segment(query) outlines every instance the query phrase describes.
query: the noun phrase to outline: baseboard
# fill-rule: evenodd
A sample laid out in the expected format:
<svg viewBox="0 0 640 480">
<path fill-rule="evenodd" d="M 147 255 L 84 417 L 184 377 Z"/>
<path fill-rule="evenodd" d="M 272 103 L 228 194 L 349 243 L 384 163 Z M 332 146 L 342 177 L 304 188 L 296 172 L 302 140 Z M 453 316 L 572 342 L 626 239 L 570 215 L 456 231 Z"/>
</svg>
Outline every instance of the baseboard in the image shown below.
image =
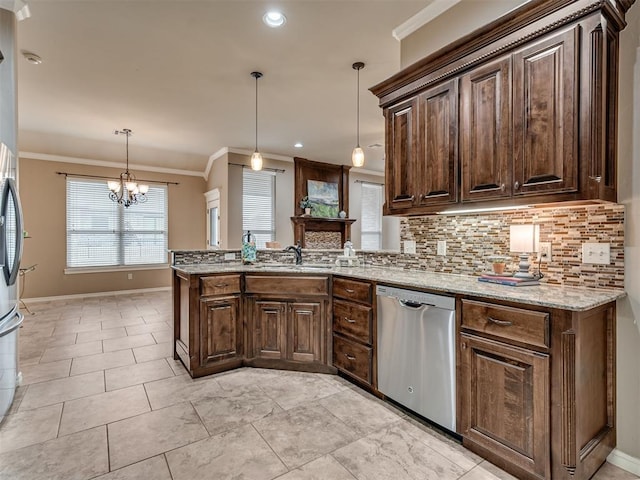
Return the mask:
<svg viewBox="0 0 640 480">
<path fill-rule="evenodd" d="M 614 449 L 607 458 L 608 462 L 620 468 L 638 476 L 640 476 L 640 459 L 627 454 L 623 452 L 618 449 Z"/>
<path fill-rule="evenodd" d="M 100 297 L 117 295 L 121 295 L 141 293 L 148 293 L 166 291 L 171 291 L 171 287 L 156 287 L 152 288 L 148 288 L 125 290 L 79 294 L 65 295 L 45 297 L 23 298 L 22 301 L 26 303 L 34 303 L 51 301 L 62 300 L 76 299 L 92 297 Z"/>
</svg>

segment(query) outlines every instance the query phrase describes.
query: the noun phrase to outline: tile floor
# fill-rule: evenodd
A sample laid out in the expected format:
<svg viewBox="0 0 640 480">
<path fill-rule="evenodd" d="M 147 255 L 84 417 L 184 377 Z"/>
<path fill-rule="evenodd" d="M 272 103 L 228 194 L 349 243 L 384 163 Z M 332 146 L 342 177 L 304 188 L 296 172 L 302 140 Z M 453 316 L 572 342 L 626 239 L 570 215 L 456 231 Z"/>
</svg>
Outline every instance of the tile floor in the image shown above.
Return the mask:
<svg viewBox="0 0 640 480">
<path fill-rule="evenodd" d="M 448 439 L 336 376 L 254 369 L 242 369 L 193 381 L 178 362 L 171 359 L 171 294 L 162 292 L 30 304 L 36 315 L 28 316 L 21 331 L 20 356 L 24 379 L 10 413 L 0 426 L 0 479 L 22 480 L 149 479 L 159 480 L 214 479 L 312 479 L 335 480 L 373 479 L 502 480 L 514 478 Z M 606 463 L 594 478 L 601 480 L 629 480 L 638 478 Z"/>
</svg>

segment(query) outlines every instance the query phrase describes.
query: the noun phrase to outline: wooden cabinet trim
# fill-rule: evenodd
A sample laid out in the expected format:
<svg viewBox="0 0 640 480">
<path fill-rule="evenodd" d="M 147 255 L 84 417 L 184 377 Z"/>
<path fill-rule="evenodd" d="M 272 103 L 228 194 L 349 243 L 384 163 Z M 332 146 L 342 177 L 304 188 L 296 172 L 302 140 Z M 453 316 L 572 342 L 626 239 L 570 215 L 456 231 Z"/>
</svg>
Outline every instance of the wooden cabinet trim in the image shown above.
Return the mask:
<svg viewBox="0 0 640 480">
<path fill-rule="evenodd" d="M 234 274 L 232 275 L 217 275 L 200 277 L 200 291 L 202 296 L 234 294 L 239 294 L 241 291 L 241 274 Z"/>
<path fill-rule="evenodd" d="M 298 297 L 321 296 L 327 296 L 329 292 L 329 277 L 325 276 L 310 276 L 274 275 L 272 276 L 247 274 L 245 277 L 245 294 L 253 294 L 293 296 Z"/>
<path fill-rule="evenodd" d="M 360 302 L 367 305 L 371 305 L 373 300 L 373 287 L 372 283 L 365 281 L 349 279 L 341 277 L 337 277 L 333 276 L 333 296 L 341 298 L 350 301 Z"/>
</svg>

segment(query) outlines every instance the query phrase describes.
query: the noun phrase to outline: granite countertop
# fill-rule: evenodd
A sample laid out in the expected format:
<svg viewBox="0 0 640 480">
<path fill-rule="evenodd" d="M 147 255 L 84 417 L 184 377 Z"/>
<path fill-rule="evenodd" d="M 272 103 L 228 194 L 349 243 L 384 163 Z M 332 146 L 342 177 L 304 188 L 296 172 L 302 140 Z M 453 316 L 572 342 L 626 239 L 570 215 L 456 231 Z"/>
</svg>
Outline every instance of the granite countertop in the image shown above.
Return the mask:
<svg viewBox="0 0 640 480">
<path fill-rule="evenodd" d="M 541 284 L 536 286 L 515 287 L 481 282 L 474 276 L 404 270 L 396 268 L 376 267 L 340 267 L 328 265 L 292 265 L 261 263 L 254 265 L 245 265 L 237 263 L 174 265 L 172 269 L 188 274 L 212 274 L 230 272 L 250 272 L 324 274 L 339 275 L 397 285 L 402 287 L 426 289 L 437 292 L 478 296 L 490 299 L 503 300 L 554 308 L 576 311 L 584 311 L 616 300 L 627 295 L 623 290 L 613 289 L 600 289 L 581 287 L 571 287 Z"/>
</svg>

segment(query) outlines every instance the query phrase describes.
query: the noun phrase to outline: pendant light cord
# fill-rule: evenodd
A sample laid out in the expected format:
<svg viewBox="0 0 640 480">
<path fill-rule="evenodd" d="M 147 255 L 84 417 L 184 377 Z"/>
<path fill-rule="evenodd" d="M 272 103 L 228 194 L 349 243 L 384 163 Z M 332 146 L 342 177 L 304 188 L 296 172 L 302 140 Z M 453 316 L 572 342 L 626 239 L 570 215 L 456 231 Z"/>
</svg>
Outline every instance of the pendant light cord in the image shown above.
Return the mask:
<svg viewBox="0 0 640 480">
<path fill-rule="evenodd" d="M 360 110 L 359 103 L 359 76 L 360 68 L 357 68 L 357 147 L 360 147 L 359 140 L 359 114 Z"/>
<path fill-rule="evenodd" d="M 257 153 L 258 149 L 258 79 L 258 75 L 256 75 L 255 78 L 255 150 Z"/>
</svg>

